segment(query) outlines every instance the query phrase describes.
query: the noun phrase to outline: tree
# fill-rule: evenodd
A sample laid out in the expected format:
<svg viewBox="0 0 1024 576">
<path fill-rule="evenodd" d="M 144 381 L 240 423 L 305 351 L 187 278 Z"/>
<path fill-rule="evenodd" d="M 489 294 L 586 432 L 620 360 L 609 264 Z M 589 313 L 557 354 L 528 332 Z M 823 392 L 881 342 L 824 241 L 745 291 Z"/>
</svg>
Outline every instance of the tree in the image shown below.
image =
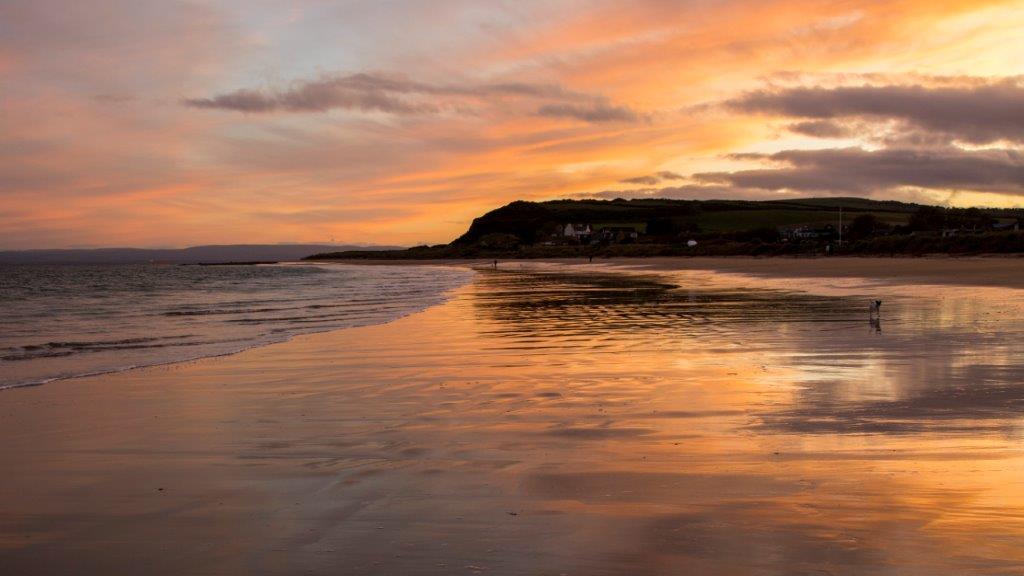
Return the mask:
<svg viewBox="0 0 1024 576">
<path fill-rule="evenodd" d="M 781 239 L 779 231 L 775 228 L 764 226 L 737 232 L 732 235 L 735 240 L 742 242 L 750 242 L 773 243 L 777 242 Z"/>
<path fill-rule="evenodd" d="M 908 228 L 915 231 L 931 231 L 940 230 L 945 227 L 946 214 L 943 208 L 931 206 L 921 206 L 909 219 L 908 224 Z"/>
<path fill-rule="evenodd" d="M 982 230 L 990 228 L 994 220 L 993 218 L 979 209 L 974 207 L 965 209 L 953 209 L 948 211 L 947 218 L 947 225 L 950 227 L 955 227 L 967 229 L 978 229 Z"/>
<path fill-rule="evenodd" d="M 871 236 L 879 226 L 879 222 L 876 216 L 872 214 L 862 214 L 855 217 L 848 227 L 846 231 L 847 238 L 852 241 L 861 240 Z"/>
<path fill-rule="evenodd" d="M 521 242 L 520 238 L 512 234 L 498 233 L 491 233 L 483 236 L 478 242 L 481 247 L 489 249 L 493 249 L 508 250 L 517 248 Z"/>
<path fill-rule="evenodd" d="M 646 234 L 653 236 L 668 236 L 673 235 L 676 231 L 676 227 L 670 218 L 659 217 L 661 218 L 653 218 L 647 221 L 645 231 L 646 229 Z"/>
</svg>

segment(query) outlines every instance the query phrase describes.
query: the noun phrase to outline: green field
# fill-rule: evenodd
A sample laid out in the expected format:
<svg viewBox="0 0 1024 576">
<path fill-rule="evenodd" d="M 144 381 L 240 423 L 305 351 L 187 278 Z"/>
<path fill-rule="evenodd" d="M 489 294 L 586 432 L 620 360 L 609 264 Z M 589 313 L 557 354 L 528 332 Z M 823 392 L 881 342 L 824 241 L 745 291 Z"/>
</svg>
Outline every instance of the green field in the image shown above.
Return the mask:
<svg viewBox="0 0 1024 576">
<path fill-rule="evenodd" d="M 742 210 L 723 212 L 703 212 L 693 217 L 692 221 L 696 223 L 701 231 L 710 232 L 735 232 L 764 227 L 788 227 L 802 225 L 822 226 L 826 224 L 838 226 L 840 219 L 838 208 L 831 210 L 804 210 L 782 209 Z M 844 208 L 843 220 L 846 225 L 856 216 L 862 214 L 872 214 L 880 221 L 890 225 L 901 225 L 906 224 L 910 214 L 885 211 L 852 211 Z"/>
</svg>

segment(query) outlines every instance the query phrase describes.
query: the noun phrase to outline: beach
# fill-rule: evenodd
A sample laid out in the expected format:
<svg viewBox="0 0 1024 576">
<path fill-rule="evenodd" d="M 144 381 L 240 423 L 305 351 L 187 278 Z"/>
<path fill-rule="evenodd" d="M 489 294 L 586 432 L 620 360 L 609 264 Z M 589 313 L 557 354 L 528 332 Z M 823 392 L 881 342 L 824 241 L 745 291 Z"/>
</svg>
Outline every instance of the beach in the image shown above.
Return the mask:
<svg viewBox="0 0 1024 576">
<path fill-rule="evenodd" d="M 885 282 L 950 285 L 968 285 L 1024 288 L 1024 260 L 1017 256 L 959 257 L 949 256 L 931 256 L 914 258 L 900 257 L 885 258 L 869 257 L 793 258 L 651 258 L 638 262 L 644 267 L 653 270 L 710 270 L 721 272 L 780 278 L 867 278 Z M 639 263 L 617 258 L 617 265 L 629 265 Z"/>
<path fill-rule="evenodd" d="M 977 286 L 993 286 L 1024 289 L 1024 258 L 1014 255 L 963 256 L 934 255 L 919 257 L 751 257 L 747 256 L 727 257 L 676 257 L 600 258 L 590 261 L 579 258 L 524 260 L 500 260 L 503 267 L 532 266 L 538 263 L 578 267 L 583 265 L 657 271 L 683 271 L 692 270 L 770 278 L 790 279 L 807 278 L 831 279 L 838 278 L 863 278 L 879 282 Z M 493 259 L 442 260 L 438 259 L 412 260 L 382 260 L 361 259 L 352 261 L 333 261 L 342 264 L 394 266 L 397 262 L 404 266 L 419 265 L 431 266 L 450 265 L 483 268 L 492 266 Z"/>
<path fill-rule="evenodd" d="M 0 488 L 0 572 L 7 574 L 532 574 L 542 575 L 775 574 L 1015 574 L 1024 571 L 1024 451 L 1021 447 L 1024 394 L 1024 289 L 1018 259 L 661 259 L 597 262 L 500 262 L 495 270 L 483 266 L 445 302 L 387 323 L 306 335 L 233 355 L 62 381 L 0 392 L 0 454 L 5 472 Z M 867 302 L 883 299 L 881 321 L 869 320 Z"/>
</svg>

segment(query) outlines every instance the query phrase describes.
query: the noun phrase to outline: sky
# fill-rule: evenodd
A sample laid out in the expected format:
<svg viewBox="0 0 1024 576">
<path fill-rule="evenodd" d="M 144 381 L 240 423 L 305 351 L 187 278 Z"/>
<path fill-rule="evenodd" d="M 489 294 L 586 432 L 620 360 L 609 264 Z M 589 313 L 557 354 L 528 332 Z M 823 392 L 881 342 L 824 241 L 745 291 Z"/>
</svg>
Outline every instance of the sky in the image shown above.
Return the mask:
<svg viewBox="0 0 1024 576">
<path fill-rule="evenodd" d="M 772 199 L 813 196 L 857 196 L 951 205 L 1024 206 L 1024 0 L 899 0 L 872 2 L 799 0 L 392 0 L 348 1 L 0 0 L 0 248 L 132 246 L 165 247 L 215 243 L 336 242 L 410 245 L 451 241 L 482 213 L 518 199 L 650 197 Z"/>
</svg>

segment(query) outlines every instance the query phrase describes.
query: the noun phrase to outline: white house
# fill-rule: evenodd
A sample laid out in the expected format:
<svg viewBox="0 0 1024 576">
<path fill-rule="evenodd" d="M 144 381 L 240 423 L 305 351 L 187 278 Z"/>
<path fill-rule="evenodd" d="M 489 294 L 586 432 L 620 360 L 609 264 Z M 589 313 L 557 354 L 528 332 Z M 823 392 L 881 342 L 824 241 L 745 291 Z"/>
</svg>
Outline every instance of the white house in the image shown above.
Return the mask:
<svg viewBox="0 0 1024 576">
<path fill-rule="evenodd" d="M 569 223 L 564 226 L 563 233 L 564 237 L 572 237 L 578 239 L 585 237 L 589 237 L 592 233 L 592 230 L 589 224 L 575 224 Z"/>
</svg>

